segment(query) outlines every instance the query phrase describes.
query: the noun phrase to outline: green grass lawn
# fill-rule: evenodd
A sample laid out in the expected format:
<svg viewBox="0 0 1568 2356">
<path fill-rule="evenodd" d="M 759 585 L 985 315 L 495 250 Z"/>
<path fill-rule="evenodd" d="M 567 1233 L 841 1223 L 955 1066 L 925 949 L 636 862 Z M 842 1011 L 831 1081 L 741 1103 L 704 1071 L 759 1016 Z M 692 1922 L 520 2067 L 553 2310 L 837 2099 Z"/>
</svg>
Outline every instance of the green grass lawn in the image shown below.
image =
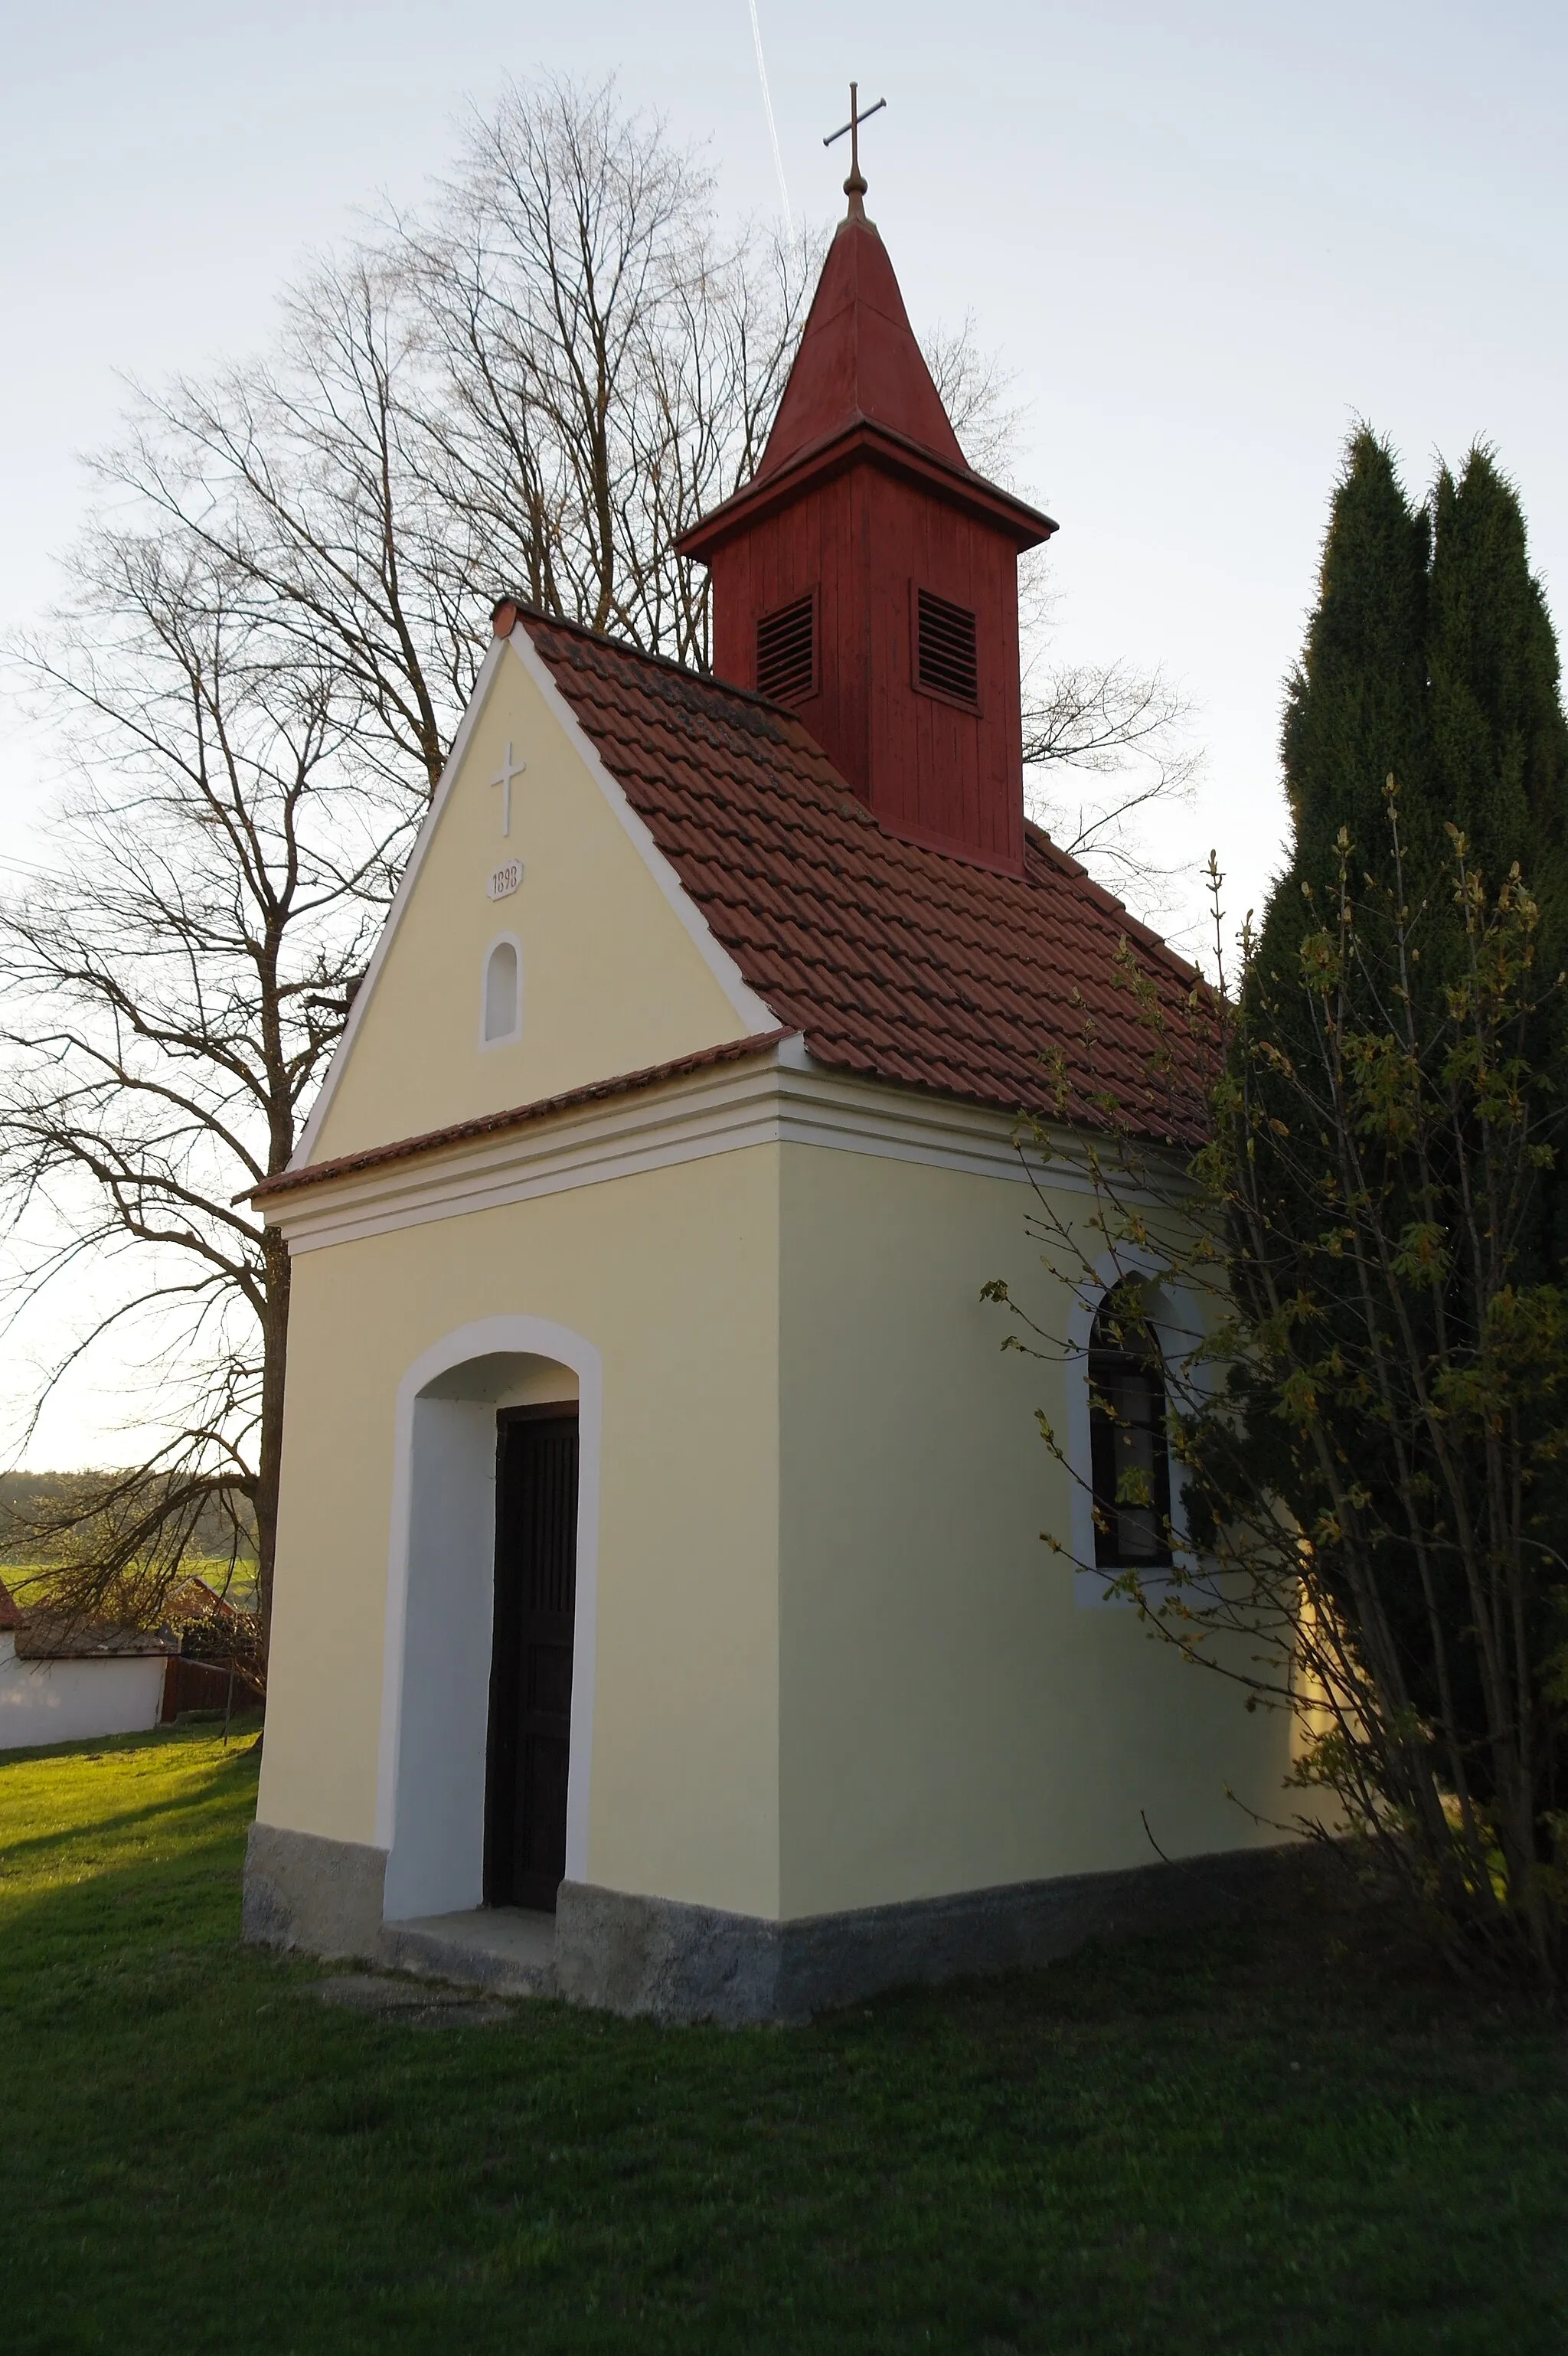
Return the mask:
<svg viewBox="0 0 1568 2356">
<path fill-rule="evenodd" d="M 433 2029 L 324 2005 L 319 1970 L 239 1948 L 239 1874 L 256 1764 L 206 1726 L 0 1762 L 0 2348 L 22 2351 L 1562 2351 L 1568 2349 L 1568 2050 L 1563 2030 L 1531 2011 L 1466 1996 L 1413 1965 L 1378 1926 L 1307 1903 L 1238 1930 L 1089 1952 L 1044 1974 L 893 1997 L 799 2030 L 663 2030 L 535 2003 L 488 2025 Z"/>
</svg>

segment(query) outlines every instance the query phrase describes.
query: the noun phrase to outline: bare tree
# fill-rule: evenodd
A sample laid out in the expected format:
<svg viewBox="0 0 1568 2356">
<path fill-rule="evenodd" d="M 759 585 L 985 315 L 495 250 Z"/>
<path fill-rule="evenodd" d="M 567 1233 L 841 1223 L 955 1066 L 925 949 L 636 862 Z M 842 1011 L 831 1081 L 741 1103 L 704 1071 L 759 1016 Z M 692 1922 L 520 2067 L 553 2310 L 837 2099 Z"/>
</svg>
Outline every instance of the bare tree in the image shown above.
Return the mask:
<svg viewBox="0 0 1568 2356">
<path fill-rule="evenodd" d="M 758 465 L 796 347 L 817 257 L 809 237 L 747 242 L 718 255 L 699 255 L 667 294 L 657 337 L 646 346 L 638 405 L 630 422 L 640 516 L 628 532 L 624 608 L 628 634 L 704 672 L 709 668 L 711 612 L 709 573 L 678 554 L 678 541 L 688 528 L 751 477 Z"/>
<path fill-rule="evenodd" d="M 103 1305 L 73 1350 L 42 1376 L 38 1404 L 99 1346 L 138 1328 L 143 1369 L 170 1438 L 123 1473 L 70 1489 L 35 1525 L 35 1537 L 68 1555 L 75 1605 L 154 1611 L 216 1499 L 255 1537 L 269 1605 L 288 1308 L 287 1258 L 236 1195 L 286 1162 L 480 661 L 489 591 L 518 578 L 549 607 L 706 662 L 707 589 L 674 552 L 684 526 L 752 469 L 795 343 L 809 258 L 745 238 L 717 247 L 706 177 L 613 97 L 551 85 L 513 95 L 475 131 L 431 223 L 395 222 L 347 261 L 323 265 L 286 302 L 283 337 L 269 359 L 140 398 L 128 438 L 99 468 L 124 527 L 90 534 L 59 627 L 22 659 L 76 741 L 81 778 L 65 819 L 73 852 L 0 913 L 9 1066 L 0 1081 L 0 1172 L 23 1302 L 90 1260 Z"/>
<path fill-rule="evenodd" d="M 417 774 L 432 791 L 483 650 L 475 582 L 497 578 L 497 554 L 485 540 L 489 518 L 449 496 L 439 423 L 443 385 L 407 254 L 391 247 L 323 265 L 285 300 L 283 334 L 272 357 L 229 369 L 205 382 L 178 379 L 165 393 L 138 392 L 128 438 L 96 462 L 101 480 L 222 569 L 239 609 L 294 642 L 306 667 L 325 660 L 357 690 L 360 711 L 351 756 L 400 794 Z"/>
<path fill-rule="evenodd" d="M 1051 666 L 1038 637 L 1025 672 L 1024 760 L 1034 815 L 1061 849 L 1083 862 L 1100 881 L 1143 914 L 1154 913 L 1178 876 L 1195 873 L 1193 861 L 1163 864 L 1151 849 L 1147 823 L 1157 809 L 1190 803 L 1203 754 L 1191 734 L 1191 700 L 1158 668 L 1146 671 L 1119 659 L 1107 665 Z"/>
<path fill-rule="evenodd" d="M 718 240 L 709 177 L 670 145 L 661 123 L 621 110 L 612 83 L 590 91 L 553 81 L 511 90 L 492 115 L 475 118 L 458 169 L 427 218 L 396 218 L 347 260 L 325 264 L 286 302 L 284 336 L 272 359 L 138 397 L 131 435 L 100 463 L 104 480 L 204 544 L 245 588 L 250 609 L 342 668 L 363 699 L 354 757 L 400 784 L 417 764 L 432 790 L 484 650 L 485 612 L 497 584 L 517 586 L 537 605 L 705 669 L 709 654 L 707 579 L 675 550 L 683 530 L 752 472 L 798 338 L 814 253 L 744 232 L 726 244 Z"/>
<path fill-rule="evenodd" d="M 1019 444 L 1029 411 L 1017 397 L 1017 377 L 1001 357 L 980 342 L 975 315 L 967 311 L 956 330 L 940 322 L 920 339 L 923 356 L 967 463 L 983 476 L 1016 488 Z"/>
<path fill-rule="evenodd" d="M 821 242 L 719 230 L 710 174 L 614 91 L 547 81 L 516 88 L 472 125 L 453 175 L 423 216 L 386 219 L 355 252 L 322 262 L 284 302 L 282 334 L 267 358 L 137 397 L 126 437 L 98 466 L 117 525 L 94 531 L 78 567 L 75 601 L 48 646 L 26 649 L 28 671 L 72 720 L 84 773 L 69 824 L 92 862 L 62 864 L 0 915 L 0 963 L 13 1055 L 0 1094 L 0 1171 L 29 1289 L 91 1257 L 125 1277 L 82 1349 L 141 1318 L 156 1321 L 148 1376 L 183 1400 L 174 1442 L 55 1515 L 55 1536 L 75 1529 L 84 1599 L 136 1572 L 144 1604 L 175 1577 L 197 1515 L 220 1495 L 252 1512 L 269 1589 L 289 1287 L 280 1246 L 232 1196 L 287 1162 L 417 816 L 437 780 L 484 650 L 491 594 L 505 581 L 540 605 L 705 669 L 710 658 L 707 574 L 677 553 L 684 530 L 752 474 L 798 342 Z M 1031 757 L 1105 776 L 1115 756 L 1160 758 L 1179 708 L 1162 688 L 1115 669 L 1047 684 Z M 928 347 L 938 385 L 977 465 L 1004 473 L 1019 424 L 1008 376 L 965 326 Z M 1123 808 L 1062 836 L 1092 860 L 1128 856 L 1115 825 L 1148 798 L 1146 782 Z"/>
<path fill-rule="evenodd" d="M 626 513 L 636 509 L 635 440 L 630 430 L 647 338 L 667 286 L 688 266 L 707 223 L 709 179 L 667 143 L 660 123 L 622 112 L 609 83 L 592 93 L 549 82 L 509 91 L 491 116 L 474 120 L 461 163 L 429 231 L 405 231 L 452 400 L 446 429 L 449 498 L 483 517 L 492 548 L 517 552 L 517 581 L 546 610 L 572 613 L 597 629 L 627 623 L 622 582 Z"/>
<path fill-rule="evenodd" d="M 61 858 L 0 908 L 0 977 L 8 1054 L 0 1073 L 0 1184 L 23 1301 L 89 1260 L 100 1303 L 91 1326 L 50 1373 L 40 1400 L 111 1335 L 140 1323 L 165 1439 L 129 1470 L 79 1487 L 44 1515 L 36 1535 L 66 1547 L 64 1599 L 72 1610 L 154 1608 L 175 1579 L 195 1528 L 219 1504 L 237 1535 L 255 1533 L 263 1628 L 270 1610 L 289 1295 L 287 1252 L 240 1197 L 286 1162 L 336 1038 L 424 795 L 369 793 L 342 757 L 361 714 L 358 683 L 331 658 L 249 611 L 247 584 L 199 543 L 99 530 L 86 543 L 57 639 L 24 649 L 28 674 L 56 709 L 78 757 L 78 781 L 63 813 Z"/>
<path fill-rule="evenodd" d="M 487 541 L 535 604 L 703 666 L 708 654 L 705 584 L 675 548 L 683 530 L 752 471 L 796 343 L 812 273 L 811 246 L 764 241 L 750 228 L 726 243 L 714 227 L 712 175 L 670 144 L 659 120 L 622 112 L 612 82 L 589 91 L 554 81 L 510 91 L 491 117 L 477 120 L 429 231 L 403 230 L 446 379 L 447 497 L 482 523 Z"/>
<path fill-rule="evenodd" d="M 1192 701 L 1160 668 L 1145 670 L 1122 658 L 1104 664 L 1059 664 L 1051 655 L 1057 604 L 1048 551 L 1041 551 L 1019 576 L 1019 612 L 1023 677 L 1023 755 L 1030 814 L 1071 856 L 1080 859 L 1103 884 L 1146 914 L 1155 914 L 1177 877 L 1193 873 L 1190 861 L 1164 865 L 1150 847 L 1148 821 L 1158 809 L 1189 803 L 1203 755 L 1192 734 Z M 973 314 L 955 332 L 941 326 L 923 339 L 922 350 L 968 462 L 980 473 L 1018 490 L 1019 449 L 1029 412 L 1017 398 L 1016 379 L 998 356 L 980 344 Z"/>
<path fill-rule="evenodd" d="M 624 110 L 612 81 L 591 89 L 551 80 L 512 88 L 490 115 L 475 117 L 456 168 L 428 215 L 391 219 L 359 252 L 323 267 L 285 303 L 285 332 L 274 359 L 141 399 L 132 437 L 102 463 L 106 477 L 201 540 L 250 585 L 253 605 L 342 665 L 365 699 L 357 756 L 400 781 L 416 762 L 432 788 L 478 663 L 489 593 L 504 580 L 539 606 L 706 669 L 710 650 L 708 575 L 677 552 L 683 531 L 753 472 L 798 340 L 822 241 L 718 232 L 711 176 L 648 117 Z M 1156 808 L 1187 798 L 1197 766 L 1188 699 L 1162 674 L 1125 663 L 1052 667 L 1050 573 L 1037 565 L 1022 584 L 1026 755 L 1035 818 L 1115 890 L 1152 911 L 1173 877 L 1148 850 L 1147 821 Z M 1013 377 L 966 317 L 924 339 L 925 359 L 971 464 L 996 479 L 1013 481 L 1025 415 Z"/>
</svg>

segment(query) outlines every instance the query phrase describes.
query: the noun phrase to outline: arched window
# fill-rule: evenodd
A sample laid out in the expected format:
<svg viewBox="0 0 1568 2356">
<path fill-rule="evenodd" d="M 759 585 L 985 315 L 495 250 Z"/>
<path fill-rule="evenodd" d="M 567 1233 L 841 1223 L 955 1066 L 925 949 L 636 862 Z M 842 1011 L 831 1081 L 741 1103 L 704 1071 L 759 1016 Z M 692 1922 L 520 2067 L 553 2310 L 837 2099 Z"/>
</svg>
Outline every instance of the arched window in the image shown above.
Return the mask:
<svg viewBox="0 0 1568 2356">
<path fill-rule="evenodd" d="M 1164 1372 L 1159 1348 L 1135 1289 L 1123 1284 L 1107 1292 L 1093 1321 L 1088 1355 L 1096 1569 L 1117 1569 L 1169 1565 L 1170 1490 Z"/>
<path fill-rule="evenodd" d="M 485 972 L 483 1012 L 483 1038 L 487 1044 L 515 1037 L 520 1028 L 520 969 L 517 945 L 508 939 L 496 942 L 489 951 Z"/>
</svg>

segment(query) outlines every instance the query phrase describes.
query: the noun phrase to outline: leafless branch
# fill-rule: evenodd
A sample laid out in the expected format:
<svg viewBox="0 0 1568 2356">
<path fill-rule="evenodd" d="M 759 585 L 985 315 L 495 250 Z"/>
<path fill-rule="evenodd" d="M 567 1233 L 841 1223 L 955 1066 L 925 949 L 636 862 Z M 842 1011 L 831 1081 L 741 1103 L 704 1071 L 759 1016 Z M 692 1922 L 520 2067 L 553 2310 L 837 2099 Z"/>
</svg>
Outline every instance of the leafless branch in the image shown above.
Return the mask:
<svg viewBox="0 0 1568 2356">
<path fill-rule="evenodd" d="M 127 1593 L 126 1580 L 176 1576 L 200 1499 L 242 1499 L 261 1547 L 263 1614 L 269 1597 L 288 1286 L 286 1256 L 235 1196 L 285 1163 L 342 1024 L 348 981 L 363 966 L 422 796 L 388 798 L 351 755 L 365 701 L 361 682 L 333 648 L 303 648 L 291 616 L 258 613 L 252 584 L 211 541 L 165 518 L 152 532 L 92 531 L 74 562 L 70 598 L 49 633 L 17 648 L 17 667 L 75 753 L 75 780 L 59 815 L 57 860 L 36 868 L 0 902 L 0 1196 L 15 1296 L 25 1307 L 69 1269 L 91 1261 L 101 1306 L 39 1381 L 34 1410 L 110 1336 L 142 1331 L 144 1368 L 175 1437 L 106 1489 L 85 1491 L 37 1537 L 61 1547 L 74 1608 Z"/>
</svg>

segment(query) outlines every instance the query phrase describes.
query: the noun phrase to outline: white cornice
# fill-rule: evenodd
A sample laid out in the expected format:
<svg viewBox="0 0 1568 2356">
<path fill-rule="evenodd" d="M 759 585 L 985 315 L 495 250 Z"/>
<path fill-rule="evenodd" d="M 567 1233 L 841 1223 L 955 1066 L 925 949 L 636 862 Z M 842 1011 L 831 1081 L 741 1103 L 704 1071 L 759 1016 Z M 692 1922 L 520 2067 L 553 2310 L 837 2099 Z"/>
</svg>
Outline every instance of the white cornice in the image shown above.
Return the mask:
<svg viewBox="0 0 1568 2356">
<path fill-rule="evenodd" d="M 1019 1183 L 1031 1176 L 1014 1142 L 1017 1122 L 1009 1116 L 834 1072 L 816 1065 L 794 1038 L 768 1055 L 744 1063 L 712 1066 L 623 1096 L 531 1120 L 513 1130 L 357 1172 L 272 1198 L 266 1210 L 295 1254 L 765 1143 L 814 1145 Z M 1089 1193 L 1093 1182 L 1069 1144 L 1049 1165 L 1051 1188 Z"/>
</svg>

